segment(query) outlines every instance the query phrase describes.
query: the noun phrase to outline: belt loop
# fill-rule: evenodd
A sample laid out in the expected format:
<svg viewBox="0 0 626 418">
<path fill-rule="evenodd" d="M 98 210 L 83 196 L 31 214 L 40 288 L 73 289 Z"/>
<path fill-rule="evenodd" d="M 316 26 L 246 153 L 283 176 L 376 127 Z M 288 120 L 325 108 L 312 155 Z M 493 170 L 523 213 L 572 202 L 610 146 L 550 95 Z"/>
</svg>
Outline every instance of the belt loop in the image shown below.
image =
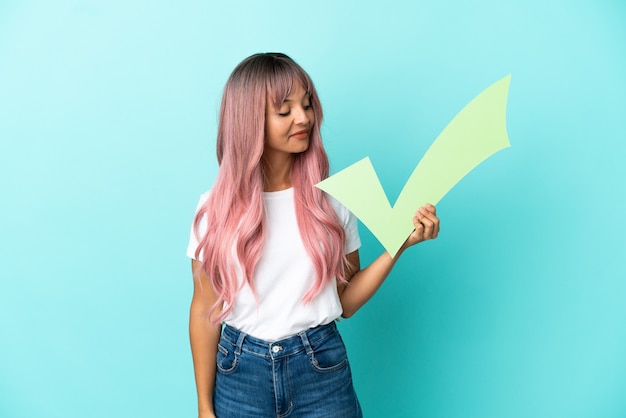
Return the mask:
<svg viewBox="0 0 626 418">
<path fill-rule="evenodd" d="M 313 350 L 311 346 L 307 335 L 307 331 L 303 331 L 298 334 L 300 337 L 305 348 L 307 355 L 311 355 L 313 352 Z"/>
<path fill-rule="evenodd" d="M 239 331 L 239 335 L 236 344 L 235 353 L 236 355 L 240 355 L 242 350 L 242 347 L 245 337 L 248 335 L 241 331 Z"/>
</svg>

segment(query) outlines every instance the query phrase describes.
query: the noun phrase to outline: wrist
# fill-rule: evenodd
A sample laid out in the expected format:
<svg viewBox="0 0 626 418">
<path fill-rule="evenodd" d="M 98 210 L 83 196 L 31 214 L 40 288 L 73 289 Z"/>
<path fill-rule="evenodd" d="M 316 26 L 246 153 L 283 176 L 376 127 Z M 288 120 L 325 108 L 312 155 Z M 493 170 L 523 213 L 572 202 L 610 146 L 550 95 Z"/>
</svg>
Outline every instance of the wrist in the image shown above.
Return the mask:
<svg viewBox="0 0 626 418">
<path fill-rule="evenodd" d="M 212 403 L 207 403 L 209 404 L 205 404 L 199 405 L 198 410 L 199 416 L 203 416 L 206 414 L 214 414 L 214 411 Z"/>
<path fill-rule="evenodd" d="M 406 241 L 405 241 L 392 258 L 394 259 L 392 260 L 397 260 L 403 253 L 403 252 L 412 245 L 408 244 L 408 240 Z"/>
</svg>

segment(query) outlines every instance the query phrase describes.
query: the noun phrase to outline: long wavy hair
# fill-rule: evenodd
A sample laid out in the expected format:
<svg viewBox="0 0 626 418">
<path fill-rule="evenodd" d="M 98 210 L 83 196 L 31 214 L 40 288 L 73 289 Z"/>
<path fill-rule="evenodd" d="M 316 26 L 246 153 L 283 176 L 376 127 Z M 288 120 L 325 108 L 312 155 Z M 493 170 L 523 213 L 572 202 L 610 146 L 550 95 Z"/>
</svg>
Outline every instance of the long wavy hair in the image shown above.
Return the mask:
<svg viewBox="0 0 626 418">
<path fill-rule="evenodd" d="M 262 159 L 265 139 L 266 107 L 271 106 L 278 109 L 296 86 L 301 85 L 309 94 L 315 117 L 307 151 L 293 155 L 292 177 L 297 221 L 301 238 L 315 268 L 316 278 L 303 299 L 304 304 L 310 302 L 333 276 L 345 283 L 347 260 L 345 254 L 345 233 L 324 193 L 313 185 L 329 176 L 328 158 L 322 144 L 320 130 L 323 114 L 317 93 L 308 74 L 288 56 L 278 53 L 263 53 L 249 56 L 235 68 L 225 85 L 221 105 L 217 141 L 218 175 L 208 199 L 198 212 L 194 222 L 194 229 L 199 242 L 195 257 L 201 261 L 201 268 L 206 274 L 218 297 L 210 312 L 221 309 L 214 321 L 222 321 L 232 309 L 237 293 L 246 282 L 254 292 L 253 274 L 260 257 L 266 231 L 263 200 L 264 174 Z"/>
</svg>

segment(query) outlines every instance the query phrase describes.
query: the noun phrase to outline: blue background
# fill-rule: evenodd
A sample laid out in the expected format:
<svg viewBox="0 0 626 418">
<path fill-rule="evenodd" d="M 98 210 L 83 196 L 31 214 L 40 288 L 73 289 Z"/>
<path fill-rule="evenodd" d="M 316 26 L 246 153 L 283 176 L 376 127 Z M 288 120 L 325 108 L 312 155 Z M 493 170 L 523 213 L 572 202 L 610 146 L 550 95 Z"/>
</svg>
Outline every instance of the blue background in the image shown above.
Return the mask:
<svg viewBox="0 0 626 418">
<path fill-rule="evenodd" d="M 189 262 L 184 253 L 196 200 L 215 178 L 214 142 L 220 93 L 229 73 L 242 58 L 259 51 L 284 51 L 298 61 L 316 81 L 326 115 L 323 131 L 334 171 L 369 155 L 392 202 L 426 149 L 454 115 L 480 91 L 511 72 L 507 127 L 512 145 L 474 170 L 440 202 L 441 237 L 407 252 L 381 290 L 354 318 L 340 323 L 350 354 L 357 389 L 366 417 L 626 417 L 626 312 L 624 192 L 626 141 L 626 5 L 619 0 L 493 1 L 378 1 L 256 2 L 73 0 L 49 2 L 3 0 L 0 4 L 0 184 L 2 195 L 0 230 L 0 416 L 9 418 L 56 417 L 188 417 L 196 415 L 195 391 L 187 333 L 187 316 L 192 287 Z M 383 249 L 363 227 L 362 261 L 371 261 Z"/>
</svg>

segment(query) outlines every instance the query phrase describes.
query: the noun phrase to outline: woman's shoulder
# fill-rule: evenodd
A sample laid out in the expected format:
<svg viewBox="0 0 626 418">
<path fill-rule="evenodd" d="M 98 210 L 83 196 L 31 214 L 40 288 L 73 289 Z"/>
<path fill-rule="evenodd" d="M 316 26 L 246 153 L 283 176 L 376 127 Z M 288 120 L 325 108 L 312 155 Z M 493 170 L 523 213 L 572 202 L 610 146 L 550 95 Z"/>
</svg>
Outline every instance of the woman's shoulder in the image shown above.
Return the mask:
<svg viewBox="0 0 626 418">
<path fill-rule="evenodd" d="M 335 212 L 338 218 L 345 224 L 349 219 L 352 215 L 350 211 L 340 202 L 329 194 L 325 194 L 328 201 Z"/>
<path fill-rule="evenodd" d="M 206 203 L 209 198 L 211 193 L 211 189 L 209 189 L 201 194 L 198 200 L 197 209 L 198 209 L 205 203 Z"/>
<path fill-rule="evenodd" d="M 341 202 L 326 193 L 328 200 L 335 212 L 346 234 L 346 254 L 356 251 L 361 245 L 361 243 L 358 231 L 357 219 Z"/>
</svg>

